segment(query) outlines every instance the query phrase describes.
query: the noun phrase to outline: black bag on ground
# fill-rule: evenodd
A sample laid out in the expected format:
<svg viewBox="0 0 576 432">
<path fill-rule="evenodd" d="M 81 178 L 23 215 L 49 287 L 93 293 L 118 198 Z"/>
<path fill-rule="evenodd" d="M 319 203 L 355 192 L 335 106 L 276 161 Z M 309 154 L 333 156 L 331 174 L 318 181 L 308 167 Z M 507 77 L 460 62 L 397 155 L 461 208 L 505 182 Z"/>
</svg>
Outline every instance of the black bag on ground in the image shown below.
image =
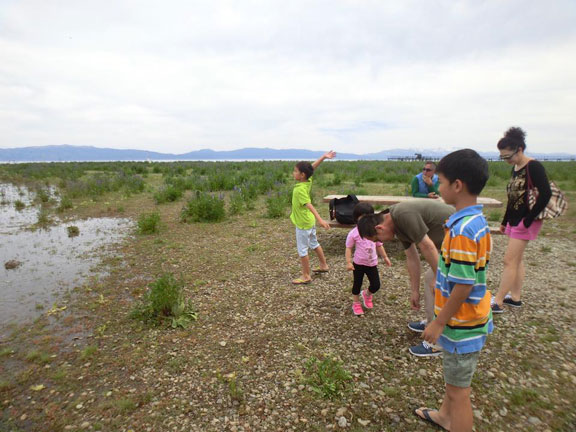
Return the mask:
<svg viewBox="0 0 576 432">
<path fill-rule="evenodd" d="M 355 224 L 353 214 L 353 210 L 356 205 L 359 201 L 356 195 L 350 194 L 343 198 L 336 198 L 332 199 L 329 203 L 330 219 L 332 220 L 336 219 L 339 223 L 344 224 Z"/>
</svg>

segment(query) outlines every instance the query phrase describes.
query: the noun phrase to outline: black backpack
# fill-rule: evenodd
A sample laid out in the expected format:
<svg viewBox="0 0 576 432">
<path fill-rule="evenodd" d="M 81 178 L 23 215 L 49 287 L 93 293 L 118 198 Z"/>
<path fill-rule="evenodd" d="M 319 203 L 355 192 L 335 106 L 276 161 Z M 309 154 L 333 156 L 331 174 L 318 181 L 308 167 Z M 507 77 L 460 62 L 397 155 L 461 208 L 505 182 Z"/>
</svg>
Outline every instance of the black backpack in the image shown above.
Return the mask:
<svg viewBox="0 0 576 432">
<path fill-rule="evenodd" d="M 343 198 L 334 198 L 329 202 L 330 218 L 332 220 L 336 219 L 339 223 L 344 224 L 348 224 L 352 225 L 355 224 L 353 213 L 354 208 L 359 201 L 356 195 L 350 194 Z"/>
</svg>

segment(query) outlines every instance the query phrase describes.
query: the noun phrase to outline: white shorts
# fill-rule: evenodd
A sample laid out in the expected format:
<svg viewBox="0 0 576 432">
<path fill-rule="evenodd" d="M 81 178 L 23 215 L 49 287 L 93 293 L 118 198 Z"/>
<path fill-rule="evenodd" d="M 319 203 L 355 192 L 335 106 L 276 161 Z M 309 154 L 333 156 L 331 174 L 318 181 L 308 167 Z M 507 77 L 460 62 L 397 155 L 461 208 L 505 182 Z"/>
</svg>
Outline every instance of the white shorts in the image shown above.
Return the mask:
<svg viewBox="0 0 576 432">
<path fill-rule="evenodd" d="M 315 249 L 320 246 L 317 239 L 316 234 L 316 230 L 315 226 L 310 229 L 300 229 L 296 227 L 296 239 L 298 254 L 300 257 L 304 257 L 308 255 L 308 249 Z"/>
</svg>

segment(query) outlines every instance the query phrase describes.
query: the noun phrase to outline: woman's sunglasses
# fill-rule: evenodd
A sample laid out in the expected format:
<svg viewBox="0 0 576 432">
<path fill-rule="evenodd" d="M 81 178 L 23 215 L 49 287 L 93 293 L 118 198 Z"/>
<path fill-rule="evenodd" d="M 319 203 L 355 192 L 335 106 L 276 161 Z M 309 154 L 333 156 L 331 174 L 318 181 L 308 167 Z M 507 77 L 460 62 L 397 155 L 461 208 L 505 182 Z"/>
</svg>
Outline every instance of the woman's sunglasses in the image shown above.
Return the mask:
<svg viewBox="0 0 576 432">
<path fill-rule="evenodd" d="M 517 149 L 512 153 L 508 155 L 501 155 L 499 156 L 500 160 L 507 160 L 511 159 L 514 155 L 518 153 L 519 149 Z"/>
</svg>

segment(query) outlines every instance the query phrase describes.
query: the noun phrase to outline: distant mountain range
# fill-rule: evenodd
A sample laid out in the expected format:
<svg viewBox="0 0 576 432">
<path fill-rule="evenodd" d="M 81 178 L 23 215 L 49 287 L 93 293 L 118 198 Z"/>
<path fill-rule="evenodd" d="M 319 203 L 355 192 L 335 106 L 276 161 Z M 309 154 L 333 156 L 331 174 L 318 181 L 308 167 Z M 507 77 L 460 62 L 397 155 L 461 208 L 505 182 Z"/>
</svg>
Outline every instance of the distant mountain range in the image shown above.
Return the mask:
<svg viewBox="0 0 576 432">
<path fill-rule="evenodd" d="M 289 149 L 281 150 L 266 148 L 246 148 L 229 151 L 217 151 L 206 149 L 180 154 L 163 153 L 139 150 L 123 150 L 88 146 L 55 145 L 47 146 L 0 149 L 0 162 L 59 162 L 82 161 L 149 161 L 190 160 L 313 160 L 319 157 L 324 152 L 299 149 Z M 438 159 L 447 154 L 448 150 L 391 149 L 376 153 L 363 154 L 343 153 L 338 153 L 338 160 L 384 160 L 402 158 L 414 158 L 418 153 L 425 159 Z M 542 160 L 576 160 L 576 155 L 564 153 L 536 154 L 530 152 L 530 155 Z M 498 159 L 498 152 L 482 152 L 482 156 L 489 159 Z"/>
</svg>

